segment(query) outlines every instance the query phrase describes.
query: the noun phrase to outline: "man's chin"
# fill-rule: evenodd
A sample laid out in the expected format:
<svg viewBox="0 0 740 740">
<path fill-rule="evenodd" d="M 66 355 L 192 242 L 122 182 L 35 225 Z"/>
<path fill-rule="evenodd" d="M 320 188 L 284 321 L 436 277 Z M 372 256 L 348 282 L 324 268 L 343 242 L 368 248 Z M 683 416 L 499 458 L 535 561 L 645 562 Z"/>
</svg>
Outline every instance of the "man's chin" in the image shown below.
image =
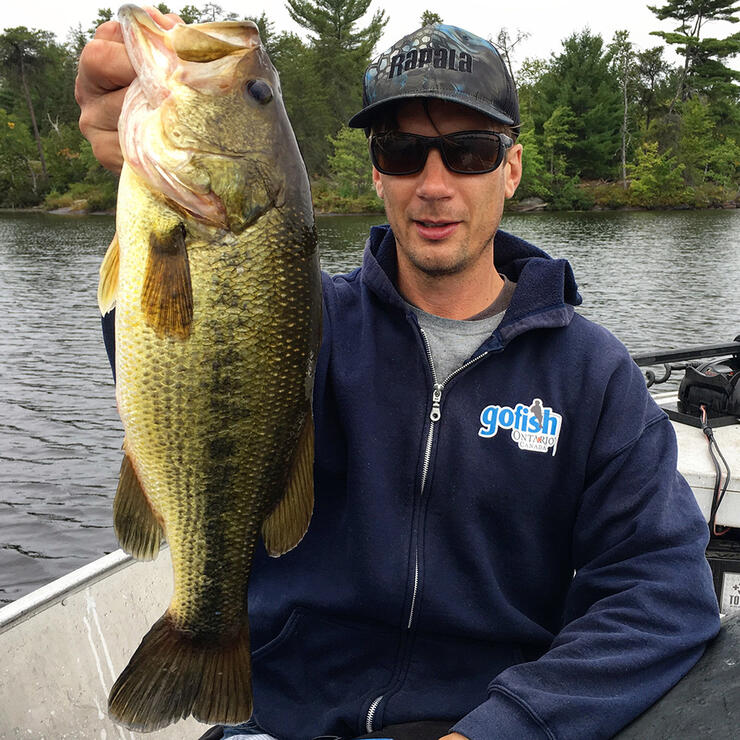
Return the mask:
<svg viewBox="0 0 740 740">
<path fill-rule="evenodd" d="M 441 277 L 458 274 L 465 270 L 467 263 L 465 260 L 424 259 L 415 259 L 412 257 L 410 261 L 414 268 L 420 272 L 432 278 Z"/>
</svg>

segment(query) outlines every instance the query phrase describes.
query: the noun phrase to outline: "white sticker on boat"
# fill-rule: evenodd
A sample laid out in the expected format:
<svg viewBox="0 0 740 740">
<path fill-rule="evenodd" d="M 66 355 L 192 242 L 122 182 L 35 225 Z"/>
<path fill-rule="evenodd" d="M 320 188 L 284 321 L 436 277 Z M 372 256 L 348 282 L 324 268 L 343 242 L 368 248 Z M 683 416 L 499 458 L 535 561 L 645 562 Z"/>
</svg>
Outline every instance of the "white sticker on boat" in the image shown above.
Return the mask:
<svg viewBox="0 0 740 740">
<path fill-rule="evenodd" d="M 724 571 L 722 582 L 720 611 L 724 614 L 729 614 L 733 612 L 740 612 L 740 572 L 732 572 Z"/>
</svg>

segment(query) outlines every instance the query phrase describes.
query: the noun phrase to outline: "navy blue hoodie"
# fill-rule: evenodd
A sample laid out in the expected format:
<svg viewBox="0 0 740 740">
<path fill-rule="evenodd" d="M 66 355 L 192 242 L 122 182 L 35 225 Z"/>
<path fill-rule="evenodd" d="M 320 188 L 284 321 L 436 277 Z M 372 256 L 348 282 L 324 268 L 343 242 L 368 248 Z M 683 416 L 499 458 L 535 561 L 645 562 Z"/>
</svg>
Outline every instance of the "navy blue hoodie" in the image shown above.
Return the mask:
<svg viewBox="0 0 740 740">
<path fill-rule="evenodd" d="M 642 374 L 613 335 L 573 312 L 580 299 L 569 264 L 500 231 L 494 245 L 496 268 L 518 284 L 501 325 L 461 369 L 446 379 L 435 377 L 423 333 L 394 286 L 396 263 L 393 235 L 386 226 L 372 229 L 361 268 L 347 275 L 324 278 L 324 333 L 314 392 L 316 439 L 314 517 L 300 546 L 276 560 L 259 548 L 249 587 L 256 722 L 282 740 L 307 740 L 322 733 L 351 736 L 394 723 L 423 719 L 450 719 L 450 727 L 473 740 L 536 738 L 594 739 L 610 737 L 667 691 L 690 669 L 718 628 L 717 605 L 704 552 L 709 533 L 690 490 L 676 470 L 676 442 L 670 422 L 649 396 Z"/>
</svg>

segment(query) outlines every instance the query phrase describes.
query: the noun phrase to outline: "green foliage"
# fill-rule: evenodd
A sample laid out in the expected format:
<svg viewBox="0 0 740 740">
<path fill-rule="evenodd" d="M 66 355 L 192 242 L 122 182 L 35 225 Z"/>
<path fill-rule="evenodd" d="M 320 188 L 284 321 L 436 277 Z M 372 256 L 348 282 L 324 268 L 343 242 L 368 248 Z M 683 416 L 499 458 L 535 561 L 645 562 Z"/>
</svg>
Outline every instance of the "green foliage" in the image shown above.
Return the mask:
<svg viewBox="0 0 740 740">
<path fill-rule="evenodd" d="M 423 28 L 423 26 L 438 24 L 442 24 L 443 22 L 442 17 L 437 13 L 429 10 L 425 10 L 422 14 L 420 20 L 420 24 Z"/>
<path fill-rule="evenodd" d="M 348 195 L 342 194 L 335 184 L 326 178 L 320 178 L 312 182 L 312 196 L 315 209 L 321 213 L 384 213 L 383 201 L 376 195 L 374 190 L 358 195 Z"/>
<path fill-rule="evenodd" d="M 35 146 L 28 127 L 0 107 L 0 207 L 18 207 L 35 204 L 39 199 L 31 163 L 35 155 Z"/>
<path fill-rule="evenodd" d="M 371 174 L 371 168 L 369 158 L 367 140 L 362 130 L 342 126 L 335 137 L 328 137 L 329 141 L 333 148 L 333 152 L 329 157 L 329 168 L 332 179 L 338 187 L 341 195 L 346 196 L 357 196 L 374 191 Z"/>
<path fill-rule="evenodd" d="M 85 212 L 89 211 L 94 212 L 111 210 L 115 207 L 117 192 L 117 187 L 113 183 L 95 184 L 82 182 L 73 184 L 65 193 L 60 195 L 57 191 L 53 191 L 47 195 L 44 204 L 46 208 L 51 210 L 63 208 L 68 208 L 76 211 Z"/>
<path fill-rule="evenodd" d="M 602 38 L 586 29 L 565 39 L 562 53 L 554 55 L 547 69 L 528 93 L 528 102 L 538 135 L 542 135 L 545 123 L 551 118 L 558 107 L 570 109 L 574 121 L 571 132 L 575 136 L 566 161 L 568 174 L 592 178 L 611 177 L 614 173 L 620 138 L 621 108 L 620 94 L 615 76 L 610 68 L 609 57 L 604 52 Z"/>
<path fill-rule="evenodd" d="M 679 205 L 686 201 L 688 196 L 682 175 L 685 165 L 679 163 L 677 157 L 671 155 L 669 151 L 659 155 L 657 142 L 646 142 L 637 153 L 637 163 L 629 168 L 631 178 L 630 193 L 634 204 L 645 208 L 654 208 Z"/>
<path fill-rule="evenodd" d="M 671 110 L 678 100 L 685 100 L 698 94 L 705 94 L 715 99 L 733 97 L 737 100 L 739 73 L 722 63 L 740 51 L 740 32 L 723 39 L 710 38 L 703 35 L 704 27 L 710 21 L 718 20 L 736 23 L 740 20 L 737 15 L 738 7 L 733 0 L 667 0 L 663 6 L 647 6 L 661 20 L 671 20 L 679 24 L 671 31 L 656 31 L 650 32 L 662 38 L 668 43 L 676 46 L 676 51 L 684 57 L 684 63 L 671 105 Z"/>
<path fill-rule="evenodd" d="M 285 100 L 290 101 L 287 90 L 292 86 L 297 96 L 287 107 L 309 171 L 313 176 L 326 174 L 331 145 L 326 137 L 335 135 L 339 129 L 362 105 L 362 78 L 374 48 L 387 22 L 384 12 L 380 10 L 375 13 L 366 26 L 358 28 L 358 24 L 368 10 L 371 0 L 286 0 L 290 17 L 310 33 L 310 42 L 306 46 L 295 37 L 289 44 L 297 64 L 286 65 L 279 58 L 275 63 L 285 86 Z M 300 106 L 300 115 L 294 115 Z"/>
<path fill-rule="evenodd" d="M 668 77 L 671 71 L 670 65 L 663 58 L 664 47 L 657 46 L 638 53 L 635 65 L 635 101 L 645 128 L 649 128 L 651 122 L 660 112 L 664 104 L 669 100 L 672 93 Z"/>
<path fill-rule="evenodd" d="M 548 201 L 551 195 L 550 189 L 552 178 L 539 147 L 538 141 L 533 128 L 528 128 L 527 130 L 523 130 L 518 139 L 523 148 L 522 162 L 523 170 L 521 181 L 516 193 L 516 198 L 521 199 L 532 197 L 538 197 Z"/>
<path fill-rule="evenodd" d="M 565 171 L 565 153 L 572 149 L 576 141 L 575 129 L 577 125 L 576 117 L 571 109 L 566 105 L 559 105 L 552 112 L 549 118 L 544 122 L 542 141 L 544 151 L 548 159 L 550 174 L 561 173 Z"/>
<path fill-rule="evenodd" d="M 740 143 L 736 140 L 729 138 L 725 138 L 716 141 L 711 149 L 708 163 L 707 180 L 717 184 L 728 191 L 740 195 L 738 184 L 740 180 Z"/>
<path fill-rule="evenodd" d="M 515 199 L 536 196 L 546 201 L 549 208 L 710 206 L 737 201 L 740 178 L 740 103 L 737 84 L 740 74 L 726 65 L 740 48 L 740 33 L 721 40 L 707 37 L 705 24 L 733 6 L 724 0 L 670 0 L 655 16 L 672 22 L 673 28 L 657 34 L 680 49 L 684 63 L 674 68 L 664 60 L 664 47 L 636 50 L 622 30 L 607 48 L 601 38 L 587 30 L 572 34 L 549 59 L 526 59 L 516 71 L 522 120 L 523 177 Z M 364 135 L 344 127 L 348 118 L 360 108 L 362 75 L 387 20 L 383 11 L 369 12 L 370 0 L 287 0 L 290 13 L 308 33 L 308 39 L 277 30 L 266 13 L 253 19 L 280 77 L 284 102 L 312 180 L 314 201 L 318 210 L 342 212 L 382 212 L 382 204 L 373 191 Z M 58 43 L 49 32 L 21 27 L 0 32 L 0 206 L 38 205 L 48 191 L 47 203 L 106 209 L 115 202 L 116 179 L 98 164 L 78 129 L 79 110 L 73 96 L 77 59 L 95 26 L 115 15 L 102 7 L 89 34 L 86 22 L 71 28 L 65 43 Z M 199 1 L 179 10 L 185 21 L 200 22 L 236 17 L 229 7 Z M 497 42 L 505 59 L 523 34 L 512 40 L 502 28 Z M 632 183 L 625 191 L 618 182 L 623 158 Z M 439 15 L 427 9 L 419 22 L 441 22 Z M 158 4 L 160 12 L 171 12 L 167 4 Z"/>
<path fill-rule="evenodd" d="M 189 24 L 201 22 L 201 10 L 191 4 L 187 4 L 181 8 L 178 14 L 185 24 Z"/>
<path fill-rule="evenodd" d="M 707 175 L 711 153 L 716 144 L 713 140 L 714 125 L 707 106 L 697 99 L 691 99 L 684 102 L 681 106 L 681 113 L 680 132 L 678 146 L 679 160 L 684 166 L 685 179 L 690 186 L 699 185 L 703 183 Z"/>
<path fill-rule="evenodd" d="M 78 127 L 73 124 L 62 124 L 43 138 L 43 144 L 49 179 L 50 188 L 64 192 L 72 183 L 84 180 L 89 166 L 82 157 L 80 151 L 83 139 Z"/>
</svg>

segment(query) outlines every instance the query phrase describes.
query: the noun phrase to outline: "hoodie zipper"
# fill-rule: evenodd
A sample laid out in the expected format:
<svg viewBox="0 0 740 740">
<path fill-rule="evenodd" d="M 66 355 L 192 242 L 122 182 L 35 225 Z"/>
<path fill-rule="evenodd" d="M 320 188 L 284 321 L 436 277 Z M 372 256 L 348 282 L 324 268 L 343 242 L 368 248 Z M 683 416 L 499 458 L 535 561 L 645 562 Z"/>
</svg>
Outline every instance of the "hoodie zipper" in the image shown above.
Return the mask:
<svg viewBox="0 0 740 740">
<path fill-rule="evenodd" d="M 430 422 L 424 454 L 420 490 L 420 497 L 423 497 L 431 459 L 435 427 L 441 418 L 441 402 L 443 389 L 451 379 L 467 368 L 481 360 L 487 355 L 488 351 L 466 362 L 450 374 L 442 383 L 438 383 L 432 355 L 427 337 L 423 329 L 419 326 L 433 380 L 432 399 L 432 408 L 429 415 Z M 415 550 L 414 583 L 406 630 L 410 631 L 413 623 L 419 583 L 419 549 L 417 544 Z M 372 733 L 374 716 L 385 695 L 384 694 L 375 698 L 370 705 L 366 718 L 366 731 Z"/>
</svg>

